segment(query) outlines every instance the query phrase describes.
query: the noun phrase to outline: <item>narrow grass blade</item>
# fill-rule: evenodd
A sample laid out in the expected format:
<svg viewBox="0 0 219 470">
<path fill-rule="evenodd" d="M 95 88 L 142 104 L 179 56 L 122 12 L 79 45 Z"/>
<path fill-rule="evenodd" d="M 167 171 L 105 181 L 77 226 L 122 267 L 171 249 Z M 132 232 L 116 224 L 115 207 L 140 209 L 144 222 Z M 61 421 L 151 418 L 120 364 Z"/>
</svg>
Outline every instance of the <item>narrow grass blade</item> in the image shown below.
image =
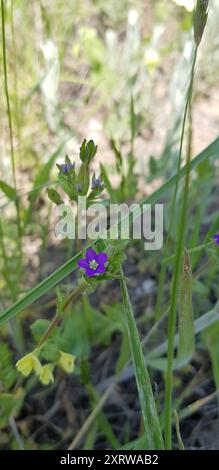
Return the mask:
<svg viewBox="0 0 219 470">
<path fill-rule="evenodd" d="M 15 200 L 17 195 L 16 190 L 11 186 L 4 182 L 5 181 L 0 180 L 0 188 L 4 193 L 10 200 Z"/>
<path fill-rule="evenodd" d="M 180 427 L 179 418 L 176 410 L 174 410 L 174 415 L 176 431 L 177 438 L 179 450 L 185 450 L 185 449 L 181 436 L 180 431 Z"/>
<path fill-rule="evenodd" d="M 192 276 L 190 260 L 189 255 L 187 250 L 185 248 L 184 253 L 183 269 L 182 271 L 180 291 L 179 306 L 179 317 L 178 328 L 179 338 L 178 351 L 177 358 L 179 362 L 188 362 L 192 355 L 194 351 L 194 325 L 193 316 L 192 293 Z"/>
<path fill-rule="evenodd" d="M 216 389 L 217 390 L 219 390 L 219 344 L 218 340 L 219 334 L 219 323 L 216 325 L 214 325 L 210 327 L 204 332 L 202 336 L 205 343 L 209 351 L 209 353 L 212 365 L 214 378 Z M 218 404 L 219 402 L 219 396 L 218 398 Z"/>
<path fill-rule="evenodd" d="M 19 300 L 4 312 L 2 316 L 0 316 L 0 325 L 4 323 L 19 313 L 43 295 L 54 287 L 72 272 L 77 266 L 77 261 L 80 257 L 80 253 L 72 258 L 67 262 L 55 271 L 48 277 L 40 283 L 38 284 L 26 294 L 23 298 Z"/>
<path fill-rule="evenodd" d="M 125 317 L 133 363 L 138 391 L 144 423 L 148 449 L 163 449 L 164 447 L 163 439 L 161 431 L 155 402 L 152 389 L 149 375 L 145 361 L 140 340 L 138 333 L 130 300 L 125 280 L 121 279 L 120 283 Z M 121 268 L 121 276 L 123 276 L 123 272 Z"/>
<path fill-rule="evenodd" d="M 100 164 L 101 170 L 101 175 L 108 192 L 112 201 L 114 201 L 114 191 L 107 174 L 107 172 L 103 164 Z"/>
<path fill-rule="evenodd" d="M 218 322 L 219 322 L 219 302 L 217 302 L 214 308 L 210 311 L 204 314 L 200 317 L 194 321 L 194 331 L 195 335 L 196 335 L 204 331 L 212 325 L 213 325 Z M 150 359 L 159 357 L 167 352 L 167 349 L 168 345 L 167 341 L 165 341 L 155 348 L 149 353 L 149 357 Z M 179 334 L 176 334 L 174 338 L 174 347 L 178 347 L 177 346 L 179 342 Z"/>
</svg>

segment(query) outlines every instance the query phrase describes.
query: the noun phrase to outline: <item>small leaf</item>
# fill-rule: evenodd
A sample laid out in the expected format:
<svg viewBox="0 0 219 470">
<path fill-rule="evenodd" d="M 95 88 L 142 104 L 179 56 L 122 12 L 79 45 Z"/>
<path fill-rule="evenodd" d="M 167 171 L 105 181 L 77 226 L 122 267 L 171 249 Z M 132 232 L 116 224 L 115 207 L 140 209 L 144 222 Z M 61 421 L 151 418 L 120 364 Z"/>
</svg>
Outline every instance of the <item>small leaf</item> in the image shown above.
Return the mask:
<svg viewBox="0 0 219 470">
<path fill-rule="evenodd" d="M 218 340 L 219 334 L 219 321 L 218 323 L 209 327 L 202 335 L 204 341 L 209 351 L 209 353 L 212 365 L 215 384 L 216 386 L 217 391 L 219 387 L 219 344 Z"/>
<path fill-rule="evenodd" d="M 0 359 L 1 357 L 0 364 L 0 381 L 6 390 L 9 390 L 13 385 L 17 377 L 17 373 L 15 368 L 13 367 L 12 360 L 12 355 L 7 344 L 0 344 Z"/>
<path fill-rule="evenodd" d="M 4 181 L 0 180 L 0 188 L 4 193 L 10 200 L 15 200 L 17 196 L 16 191 L 15 189 L 6 183 Z"/>
<path fill-rule="evenodd" d="M 36 342 L 38 342 L 47 329 L 50 323 L 48 320 L 44 319 L 37 319 L 31 326 L 31 330 L 33 337 Z"/>
<path fill-rule="evenodd" d="M 59 205 L 63 203 L 63 201 L 61 197 L 57 191 L 53 188 L 47 188 L 47 191 L 49 199 L 57 205 Z"/>
<path fill-rule="evenodd" d="M 50 362 L 56 362 L 59 358 L 60 354 L 59 350 L 59 346 L 51 340 L 47 340 L 43 347 L 41 351 L 41 357 L 47 361 Z"/>
</svg>

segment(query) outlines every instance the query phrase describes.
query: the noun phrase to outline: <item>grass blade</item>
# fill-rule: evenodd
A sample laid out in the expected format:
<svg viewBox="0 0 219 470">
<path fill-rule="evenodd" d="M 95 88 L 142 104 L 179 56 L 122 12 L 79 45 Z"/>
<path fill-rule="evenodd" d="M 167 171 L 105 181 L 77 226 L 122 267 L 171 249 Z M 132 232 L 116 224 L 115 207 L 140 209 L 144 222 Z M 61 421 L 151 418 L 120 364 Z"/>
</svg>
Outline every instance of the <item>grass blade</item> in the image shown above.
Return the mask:
<svg viewBox="0 0 219 470">
<path fill-rule="evenodd" d="M 10 200 L 15 200 L 17 196 L 16 190 L 5 182 L 1 180 L 0 181 L 0 188 L 4 193 Z"/>
<path fill-rule="evenodd" d="M 200 333 L 204 331 L 212 325 L 213 325 L 217 322 L 219 322 L 219 302 L 217 302 L 214 308 L 208 312 L 207 312 L 200 317 L 194 321 L 194 331 L 195 335 Z M 152 350 L 149 354 L 150 359 L 161 356 L 167 352 L 167 349 L 168 345 L 167 341 L 165 341 Z M 178 347 L 177 346 L 179 342 L 179 334 L 176 334 L 174 338 L 174 347 Z"/>
<path fill-rule="evenodd" d="M 185 248 L 184 253 L 184 257 L 183 268 L 182 272 L 180 293 L 179 308 L 179 326 L 178 324 L 179 340 L 177 360 L 184 363 L 187 362 L 191 358 L 194 351 L 194 325 L 193 316 L 192 293 L 192 279 L 191 266 L 188 252 Z"/>
<path fill-rule="evenodd" d="M 163 439 L 161 431 L 155 402 L 151 385 L 150 379 L 140 341 L 129 296 L 125 280 L 121 279 L 120 281 L 123 303 L 124 312 L 132 357 L 138 391 L 146 434 L 147 444 L 147 449 L 163 449 L 164 447 Z M 121 270 L 121 276 L 123 276 L 122 268 Z"/>
<path fill-rule="evenodd" d="M 77 261 L 80 257 L 80 253 L 72 258 L 67 262 L 59 268 L 44 280 L 28 292 L 23 298 L 19 300 L 4 312 L 4 313 L 0 318 L 0 325 L 5 322 L 19 313 L 55 286 L 71 273 L 77 266 Z"/>
</svg>

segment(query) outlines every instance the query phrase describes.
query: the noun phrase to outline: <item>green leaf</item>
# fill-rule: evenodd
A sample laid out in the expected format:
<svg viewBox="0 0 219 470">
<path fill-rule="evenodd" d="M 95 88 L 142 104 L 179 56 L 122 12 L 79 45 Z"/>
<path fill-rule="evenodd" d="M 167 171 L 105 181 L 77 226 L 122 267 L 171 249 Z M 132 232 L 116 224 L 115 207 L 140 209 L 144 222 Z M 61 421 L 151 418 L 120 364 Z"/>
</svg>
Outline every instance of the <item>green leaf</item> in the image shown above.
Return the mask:
<svg viewBox="0 0 219 470">
<path fill-rule="evenodd" d="M 0 180 L 0 188 L 4 193 L 10 200 L 15 200 L 17 196 L 16 190 L 12 187 L 6 183 L 4 181 Z"/>
<path fill-rule="evenodd" d="M 17 377 L 17 373 L 12 363 L 12 355 L 9 348 L 7 344 L 6 344 L 1 343 L 0 346 L 0 381 L 3 385 L 6 390 L 9 390 L 13 385 Z"/>
<path fill-rule="evenodd" d="M 124 312 L 129 340 L 136 381 L 145 429 L 147 444 L 147 449 L 164 449 L 164 444 L 159 421 L 149 375 L 142 349 L 138 332 L 126 284 L 124 280 L 120 281 Z M 123 272 L 121 268 L 121 276 L 123 276 Z"/>
<path fill-rule="evenodd" d="M 0 393 L 0 429 L 6 425 L 7 423 L 7 421 L 13 411 L 15 404 L 15 397 L 13 394 L 5 393 Z"/>
<path fill-rule="evenodd" d="M 76 194 L 75 185 L 74 185 L 69 177 L 65 175 L 60 172 L 58 176 L 58 180 L 60 185 L 64 192 L 68 195 L 70 199 L 74 199 L 74 198 Z"/>
<path fill-rule="evenodd" d="M 219 322 L 215 325 L 213 325 L 206 330 L 202 335 L 202 337 L 209 351 L 210 356 L 212 365 L 214 378 L 216 389 L 217 391 L 219 388 L 219 340 L 218 342 L 219 334 Z"/>
<path fill-rule="evenodd" d="M 194 350 L 194 325 L 193 316 L 192 293 L 192 276 L 190 260 L 189 255 L 187 250 L 185 248 L 184 253 L 183 269 L 182 271 L 180 291 L 179 308 L 179 319 L 178 330 L 179 336 L 178 353 L 177 357 L 178 361 L 184 363 L 184 364 L 190 360 L 193 354 Z"/>
<path fill-rule="evenodd" d="M 50 323 L 49 320 L 43 319 L 37 319 L 31 326 L 31 330 L 33 337 L 36 342 L 38 342 L 47 329 Z"/>
<path fill-rule="evenodd" d="M 24 396 L 22 390 L 18 389 L 14 394 L 8 393 L 0 393 L 0 428 L 1 428 L 8 424 L 8 420 L 12 413 L 13 413 L 19 410 L 22 405 Z"/>
<path fill-rule="evenodd" d="M 63 201 L 61 197 L 57 191 L 53 188 L 47 188 L 47 190 L 48 196 L 51 201 L 57 205 L 59 205 L 63 203 Z"/>
<path fill-rule="evenodd" d="M 47 340 L 43 346 L 41 350 L 40 356 L 44 359 L 49 362 L 55 362 L 59 359 L 60 353 L 58 344 L 57 344 L 52 340 Z"/>
</svg>

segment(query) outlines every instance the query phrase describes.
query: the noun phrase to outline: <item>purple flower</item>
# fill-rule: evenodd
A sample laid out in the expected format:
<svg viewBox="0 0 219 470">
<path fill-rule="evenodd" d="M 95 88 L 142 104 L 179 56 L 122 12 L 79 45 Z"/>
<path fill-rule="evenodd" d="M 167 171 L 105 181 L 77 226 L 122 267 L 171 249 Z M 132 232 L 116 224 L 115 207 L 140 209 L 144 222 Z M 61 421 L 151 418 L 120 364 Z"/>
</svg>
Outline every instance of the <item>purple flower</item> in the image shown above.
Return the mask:
<svg viewBox="0 0 219 470">
<path fill-rule="evenodd" d="M 101 253 L 96 253 L 92 248 L 88 248 L 85 255 L 85 258 L 80 259 L 78 262 L 78 266 L 79 268 L 83 268 L 85 270 L 85 274 L 89 277 L 100 274 L 104 274 L 106 270 L 105 263 L 107 262 L 108 258 L 107 254 L 103 252 Z"/>
<path fill-rule="evenodd" d="M 95 179 L 95 175 L 92 179 L 92 184 L 91 188 L 94 189 L 100 189 L 102 184 L 101 178 L 100 177 L 96 178 Z"/>
<path fill-rule="evenodd" d="M 217 235 L 214 235 L 214 238 L 213 236 L 215 243 L 219 245 L 219 234 L 215 234 Z"/>
<path fill-rule="evenodd" d="M 78 192 L 79 193 L 83 192 L 82 191 L 82 184 L 78 183 L 77 185 L 76 183 L 76 189 Z"/>
<path fill-rule="evenodd" d="M 59 166 L 59 167 L 62 173 L 66 174 L 70 172 L 70 171 L 74 169 L 75 165 L 73 162 L 73 164 L 71 163 L 64 163 L 60 165 Z"/>
</svg>

